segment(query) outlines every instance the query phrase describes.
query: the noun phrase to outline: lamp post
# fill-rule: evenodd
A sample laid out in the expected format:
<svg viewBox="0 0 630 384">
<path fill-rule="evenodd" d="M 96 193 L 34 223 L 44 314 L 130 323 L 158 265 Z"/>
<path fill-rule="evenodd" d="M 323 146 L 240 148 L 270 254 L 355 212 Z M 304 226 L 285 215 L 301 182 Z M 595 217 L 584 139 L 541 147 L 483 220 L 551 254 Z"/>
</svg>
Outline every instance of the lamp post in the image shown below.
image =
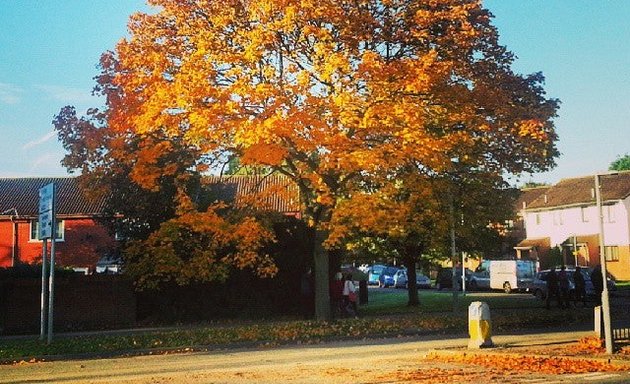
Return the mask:
<svg viewBox="0 0 630 384">
<path fill-rule="evenodd" d="M 606 352 L 608 354 L 613 354 L 613 349 L 612 332 L 610 310 L 609 296 L 607 280 L 606 258 L 604 244 L 604 233 L 603 218 L 602 201 L 600 181 L 600 174 L 596 174 L 594 178 L 595 180 L 595 192 L 596 202 L 599 218 L 598 222 L 599 228 L 599 238 L 600 260 L 601 271 L 602 275 L 603 287 L 601 300 L 602 304 L 602 313 L 604 329 Z"/>
</svg>

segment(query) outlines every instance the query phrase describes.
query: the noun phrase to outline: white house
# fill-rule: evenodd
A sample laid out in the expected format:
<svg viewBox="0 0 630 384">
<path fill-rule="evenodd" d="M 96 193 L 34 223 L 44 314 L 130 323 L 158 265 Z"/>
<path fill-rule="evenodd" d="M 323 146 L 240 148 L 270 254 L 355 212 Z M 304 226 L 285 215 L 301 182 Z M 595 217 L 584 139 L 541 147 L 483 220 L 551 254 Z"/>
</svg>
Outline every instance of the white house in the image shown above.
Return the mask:
<svg viewBox="0 0 630 384">
<path fill-rule="evenodd" d="M 542 266 L 549 266 L 548 251 L 555 247 L 561 250 L 564 263 L 569 265 L 593 266 L 599 263 L 599 217 L 595 197 L 595 176 L 586 176 L 578 178 L 565 179 L 541 192 L 537 198 L 521 207 L 521 214 L 525 222 L 526 239 L 520 242 L 515 248 L 519 257 L 539 259 Z M 618 279 L 630 280 L 630 170 L 612 175 L 600 176 L 603 221 L 604 245 L 608 271 Z"/>
</svg>

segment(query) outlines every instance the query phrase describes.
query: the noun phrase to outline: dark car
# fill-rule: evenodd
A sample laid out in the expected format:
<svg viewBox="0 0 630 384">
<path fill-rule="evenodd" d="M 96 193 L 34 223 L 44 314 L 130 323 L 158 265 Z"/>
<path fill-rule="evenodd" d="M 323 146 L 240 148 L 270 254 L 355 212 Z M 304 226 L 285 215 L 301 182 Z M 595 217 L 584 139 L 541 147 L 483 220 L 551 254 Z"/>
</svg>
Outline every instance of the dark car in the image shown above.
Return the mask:
<svg viewBox="0 0 630 384">
<path fill-rule="evenodd" d="M 436 279 L 435 287 L 439 290 L 446 288 L 453 288 L 452 280 L 453 276 L 453 267 L 441 267 L 438 271 Z M 462 271 L 461 267 L 457 267 L 455 270 L 457 277 L 458 285 L 457 289 L 460 290 L 462 289 L 461 284 L 461 279 Z M 472 271 L 467 268 L 465 270 L 465 277 L 467 282 L 469 281 Z"/>
<path fill-rule="evenodd" d="M 547 293 L 547 276 L 551 270 L 542 270 L 536 274 L 536 276 L 533 281 L 531 290 L 533 295 L 542 300 L 546 299 Z M 584 278 L 586 297 L 595 297 L 595 292 L 594 287 L 590 276 L 591 270 L 582 267 L 581 272 Z M 573 280 L 574 268 L 567 268 L 566 271 L 569 281 L 569 298 L 571 299 L 575 297 L 575 285 Z M 612 290 L 616 288 L 614 283 L 615 282 L 609 279 L 608 284 L 609 289 Z M 556 273 L 558 273 L 560 269 L 556 269 Z"/>
<path fill-rule="evenodd" d="M 394 287 L 395 283 L 394 277 L 396 273 L 401 269 L 397 267 L 388 267 L 384 269 L 383 270 L 379 277 L 379 286 L 382 287 Z"/>
</svg>

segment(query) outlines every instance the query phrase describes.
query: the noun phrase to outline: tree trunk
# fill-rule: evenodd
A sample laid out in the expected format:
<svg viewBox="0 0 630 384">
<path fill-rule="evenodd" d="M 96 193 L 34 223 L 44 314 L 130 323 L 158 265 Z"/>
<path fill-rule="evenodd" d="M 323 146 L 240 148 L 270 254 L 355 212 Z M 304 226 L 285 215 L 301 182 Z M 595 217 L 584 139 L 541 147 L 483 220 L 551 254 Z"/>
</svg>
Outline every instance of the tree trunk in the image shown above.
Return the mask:
<svg viewBox="0 0 630 384">
<path fill-rule="evenodd" d="M 323 321 L 327 321 L 331 319 L 331 313 L 329 293 L 329 264 L 328 253 L 323 246 L 323 242 L 327 239 L 327 231 L 316 230 L 315 235 L 313 251 L 315 274 L 315 316 L 317 320 Z"/>
<path fill-rule="evenodd" d="M 405 250 L 406 253 L 403 258 L 403 263 L 407 269 L 408 300 L 408 306 L 419 306 L 419 300 L 418 289 L 416 283 L 416 271 L 415 252 L 414 247 L 407 247 Z"/>
</svg>

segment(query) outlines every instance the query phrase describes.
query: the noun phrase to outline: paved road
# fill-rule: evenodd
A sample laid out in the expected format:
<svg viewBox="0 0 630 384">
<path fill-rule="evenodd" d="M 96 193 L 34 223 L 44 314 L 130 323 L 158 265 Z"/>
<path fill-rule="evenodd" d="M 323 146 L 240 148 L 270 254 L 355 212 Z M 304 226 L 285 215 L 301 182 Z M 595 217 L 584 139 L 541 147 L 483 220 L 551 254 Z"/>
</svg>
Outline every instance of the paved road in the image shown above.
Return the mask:
<svg viewBox="0 0 630 384">
<path fill-rule="evenodd" d="M 630 382 L 630 373 L 596 373 L 567 375 L 517 374 L 478 367 L 423 360 L 423 355 L 431 349 L 465 346 L 468 340 L 464 338 L 432 337 L 405 338 L 332 343 L 315 346 L 296 346 L 251 350 L 224 350 L 196 353 L 104 359 L 63 361 L 6 366 L 0 366 L 0 383 L 228 383 L 233 384 L 274 383 L 344 383 L 466 383 L 470 382 L 497 383 L 617 383 Z M 496 344 L 517 346 L 574 341 L 592 333 L 588 332 L 566 332 L 492 337 Z"/>
</svg>

